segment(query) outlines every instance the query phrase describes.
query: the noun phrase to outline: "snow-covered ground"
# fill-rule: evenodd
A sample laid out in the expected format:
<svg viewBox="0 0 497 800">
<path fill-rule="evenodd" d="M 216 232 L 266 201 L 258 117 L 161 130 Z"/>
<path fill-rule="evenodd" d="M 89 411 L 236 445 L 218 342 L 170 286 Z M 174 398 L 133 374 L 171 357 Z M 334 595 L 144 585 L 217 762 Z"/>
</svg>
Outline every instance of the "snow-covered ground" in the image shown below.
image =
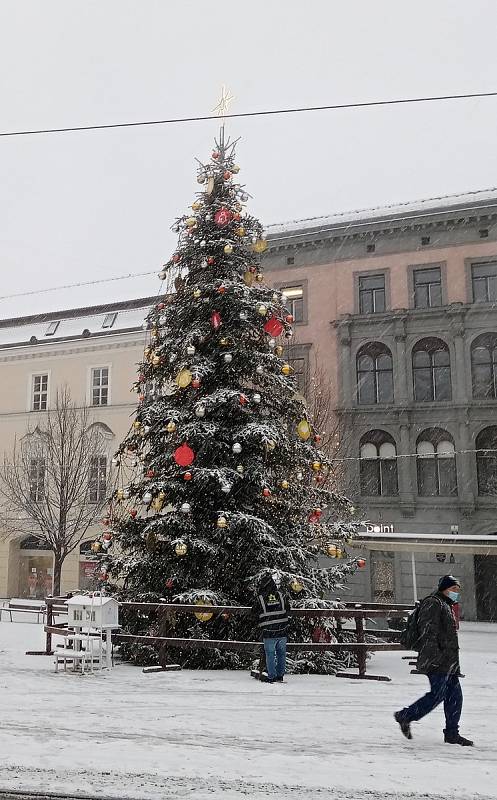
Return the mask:
<svg viewBox="0 0 497 800">
<path fill-rule="evenodd" d="M 364 682 L 320 676 L 290 676 L 286 685 L 262 685 L 241 672 L 185 672 L 147 675 L 128 665 L 118 665 L 112 672 L 86 676 L 53 672 L 52 658 L 25 656 L 24 650 L 42 648 L 42 627 L 37 624 L 1 622 L 0 627 L 0 789 L 32 789 L 151 800 L 190 797 L 199 800 L 208 798 L 264 800 L 274 798 L 357 800 L 392 800 L 398 798 L 441 798 L 455 800 L 497 797 L 497 626 L 465 624 L 461 633 L 465 702 L 462 732 L 475 738 L 475 749 L 446 746 L 442 740 L 443 715 L 440 709 L 415 726 L 413 742 L 404 741 L 392 719 L 392 712 L 425 691 L 426 678 L 411 675 L 407 663 L 394 653 L 379 654 L 369 663 L 371 672 L 391 675 L 392 683 Z"/>
</svg>

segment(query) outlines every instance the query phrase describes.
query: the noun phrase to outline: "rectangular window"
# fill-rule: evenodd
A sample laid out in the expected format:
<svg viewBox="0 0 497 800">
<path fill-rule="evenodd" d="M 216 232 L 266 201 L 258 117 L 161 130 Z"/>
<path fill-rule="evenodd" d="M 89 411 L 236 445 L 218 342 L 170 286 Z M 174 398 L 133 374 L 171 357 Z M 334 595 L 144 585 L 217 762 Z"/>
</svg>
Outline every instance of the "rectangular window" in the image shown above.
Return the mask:
<svg viewBox="0 0 497 800">
<path fill-rule="evenodd" d="M 438 307 L 442 305 L 441 271 L 439 267 L 414 270 L 414 308 L 425 308 Z"/>
<path fill-rule="evenodd" d="M 295 376 L 297 381 L 298 392 L 305 396 L 307 385 L 307 362 L 305 357 L 296 357 L 294 358 L 289 358 L 288 363 L 293 367 Z"/>
<path fill-rule="evenodd" d="M 35 503 L 41 502 L 44 498 L 45 478 L 45 459 L 42 457 L 38 457 L 30 459 L 29 472 L 29 484 L 30 500 Z"/>
<path fill-rule="evenodd" d="M 377 275 L 359 276 L 359 310 L 361 314 L 379 313 L 384 312 L 386 307 L 385 296 L 385 276 L 381 274 Z"/>
<path fill-rule="evenodd" d="M 113 312 L 106 314 L 102 324 L 102 328 L 106 328 L 107 329 L 112 328 L 114 324 L 117 317 L 117 312 Z"/>
<path fill-rule="evenodd" d="M 295 322 L 303 322 L 304 318 L 304 305 L 303 286 L 295 286 L 293 287 L 286 287 L 281 289 L 282 293 L 283 293 L 285 305 L 289 312 L 293 317 Z"/>
<path fill-rule="evenodd" d="M 99 503 L 104 501 L 106 497 L 107 464 L 107 460 L 106 456 L 93 456 L 91 459 L 89 481 L 89 499 L 90 503 Z"/>
<path fill-rule="evenodd" d="M 373 552 L 372 565 L 372 578 L 373 602 L 384 603 L 393 603 L 395 592 L 394 567 L 394 560 L 387 560 L 379 554 Z"/>
<path fill-rule="evenodd" d="M 32 376 L 32 390 L 31 411 L 43 411 L 47 410 L 48 404 L 48 374 L 41 374 Z"/>
<path fill-rule="evenodd" d="M 60 320 L 50 322 L 47 329 L 45 333 L 45 336 L 53 336 L 56 332 L 60 324 Z"/>
<path fill-rule="evenodd" d="M 104 406 L 108 405 L 109 389 L 109 369 L 106 367 L 92 368 L 91 397 L 91 404 L 94 406 Z"/>
<path fill-rule="evenodd" d="M 493 302 L 497 301 L 497 262 L 489 262 L 484 264 L 472 265 L 472 280 L 473 302 L 477 303 L 484 302 Z"/>
</svg>

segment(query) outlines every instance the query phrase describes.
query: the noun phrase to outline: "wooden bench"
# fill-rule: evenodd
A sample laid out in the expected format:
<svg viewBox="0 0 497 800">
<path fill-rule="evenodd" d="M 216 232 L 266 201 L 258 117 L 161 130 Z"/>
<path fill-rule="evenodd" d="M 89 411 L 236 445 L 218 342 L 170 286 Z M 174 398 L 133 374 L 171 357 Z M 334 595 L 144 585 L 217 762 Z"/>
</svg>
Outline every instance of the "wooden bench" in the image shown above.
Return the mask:
<svg viewBox="0 0 497 800">
<path fill-rule="evenodd" d="M 40 621 L 40 615 L 42 623 L 44 621 L 46 613 L 46 606 L 44 601 L 14 599 L 10 599 L 8 604 L 0 608 L 0 621 L 4 613 L 10 614 L 10 621 L 13 622 L 12 613 L 20 614 L 36 614 L 38 624 Z"/>
</svg>

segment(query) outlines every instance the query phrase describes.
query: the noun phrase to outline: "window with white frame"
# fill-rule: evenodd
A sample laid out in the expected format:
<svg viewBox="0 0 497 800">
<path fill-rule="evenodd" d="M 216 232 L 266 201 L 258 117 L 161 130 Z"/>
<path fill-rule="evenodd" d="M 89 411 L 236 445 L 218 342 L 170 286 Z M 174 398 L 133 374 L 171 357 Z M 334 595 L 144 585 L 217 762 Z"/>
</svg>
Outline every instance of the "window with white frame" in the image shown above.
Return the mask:
<svg viewBox="0 0 497 800">
<path fill-rule="evenodd" d="M 45 459 L 42 457 L 35 457 L 30 459 L 29 470 L 29 486 L 30 500 L 35 503 L 38 503 L 42 501 L 44 497 L 45 487 Z"/>
<path fill-rule="evenodd" d="M 104 406 L 108 405 L 109 395 L 109 367 L 98 367 L 91 370 L 91 404 L 94 406 Z"/>
<path fill-rule="evenodd" d="M 303 322 L 304 318 L 304 291 L 302 286 L 289 286 L 281 289 L 284 298 L 285 306 L 293 317 L 295 323 Z"/>
<path fill-rule="evenodd" d="M 90 463 L 89 486 L 89 503 L 100 503 L 104 501 L 106 497 L 107 483 L 107 460 L 106 456 L 97 455 L 92 457 Z"/>
<path fill-rule="evenodd" d="M 33 375 L 32 379 L 31 396 L 31 411 L 45 411 L 48 407 L 48 374 L 40 374 L 38 375 Z"/>
</svg>

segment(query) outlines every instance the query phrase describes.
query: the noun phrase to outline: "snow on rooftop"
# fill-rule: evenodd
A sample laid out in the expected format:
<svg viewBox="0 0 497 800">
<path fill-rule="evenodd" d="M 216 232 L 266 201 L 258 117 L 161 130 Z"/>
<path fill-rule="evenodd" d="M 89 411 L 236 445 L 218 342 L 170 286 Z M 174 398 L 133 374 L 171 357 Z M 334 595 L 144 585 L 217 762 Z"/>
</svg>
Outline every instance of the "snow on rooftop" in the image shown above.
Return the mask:
<svg viewBox="0 0 497 800">
<path fill-rule="evenodd" d="M 273 240 L 279 238 L 279 235 L 292 232 L 319 229 L 356 224 L 399 216 L 403 218 L 439 212 L 448 211 L 452 209 L 479 206 L 487 202 L 493 205 L 497 205 L 497 187 L 488 189 L 424 199 L 417 201 L 410 201 L 337 213 L 333 214 L 293 220 L 281 223 L 269 224 L 266 228 L 269 238 Z"/>
</svg>

